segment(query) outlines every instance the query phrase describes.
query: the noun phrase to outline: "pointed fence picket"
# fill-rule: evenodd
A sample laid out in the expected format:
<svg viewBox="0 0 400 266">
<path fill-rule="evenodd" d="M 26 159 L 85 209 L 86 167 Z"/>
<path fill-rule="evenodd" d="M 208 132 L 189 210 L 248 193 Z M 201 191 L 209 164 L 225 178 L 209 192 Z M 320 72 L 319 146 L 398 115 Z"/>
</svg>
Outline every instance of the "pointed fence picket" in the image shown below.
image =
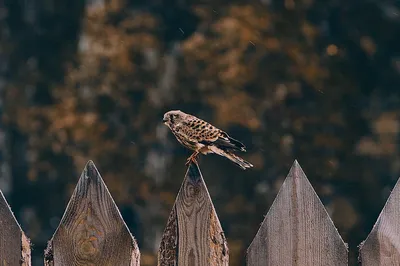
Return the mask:
<svg viewBox="0 0 400 266">
<path fill-rule="evenodd" d="M 396 184 L 375 224 L 367 239 L 360 244 L 359 259 L 362 266 L 377 266 L 400 265 L 400 178 Z"/>
<path fill-rule="evenodd" d="M 169 217 L 168 222 L 163 235 L 158 255 L 158 266 L 179 265 L 193 265 L 228 266 L 228 261 L 229 257 L 227 243 L 219 221 L 203 178 L 197 165 L 191 164 L 188 169 L 177 197 Z"/>
<path fill-rule="evenodd" d="M 139 265 L 140 255 L 138 247 L 121 216 L 121 215 L 100 175 L 93 162 L 89 161 L 84 169 L 59 225 L 48 245 L 45 251 L 45 266 L 64 265 L 96 265 L 100 266 L 115 265 L 126 265 L 135 266 Z"/>
<path fill-rule="evenodd" d="M 20 227 L 11 210 L 3 194 L 0 189 L 0 266 L 17 265 L 30 266 L 31 262 L 30 255 L 31 255 L 30 242 Z"/>
<path fill-rule="evenodd" d="M 343 266 L 348 264 L 348 254 L 347 247 L 340 236 L 328 214 L 297 161 L 295 161 L 277 196 L 274 201 L 253 241 L 248 249 L 247 262 L 248 266 L 267 265 L 322 265 Z"/>
<path fill-rule="evenodd" d="M 348 250 L 320 200 L 297 161 L 295 161 L 278 194 L 248 249 L 247 258 L 247 266 L 276 265 L 313 265 L 318 266 L 327 265 L 348 266 Z M 140 265 L 140 253 L 136 242 L 126 225 L 106 186 L 93 162 L 89 161 L 84 169 L 57 229 L 48 244 L 44 257 L 45 266 L 62 265 L 120 265 L 135 266 Z M 229 254 L 227 242 L 200 170 L 197 164 L 191 164 L 188 168 L 167 222 L 158 253 L 158 266 L 177 265 L 210 266 L 228 266 Z M 400 179 L 399 179 L 369 236 L 360 245 L 359 259 L 361 264 L 367 266 L 400 265 Z M 30 266 L 30 242 L 20 227 L 0 190 L 0 266 L 17 265 Z"/>
</svg>

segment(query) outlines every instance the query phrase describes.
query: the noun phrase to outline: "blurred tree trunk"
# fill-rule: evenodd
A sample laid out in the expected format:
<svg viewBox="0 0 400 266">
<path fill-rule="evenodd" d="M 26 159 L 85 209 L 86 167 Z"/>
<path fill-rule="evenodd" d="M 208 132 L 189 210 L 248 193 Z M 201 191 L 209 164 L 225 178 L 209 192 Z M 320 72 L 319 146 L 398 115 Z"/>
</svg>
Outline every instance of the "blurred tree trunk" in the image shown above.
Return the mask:
<svg viewBox="0 0 400 266">
<path fill-rule="evenodd" d="M 76 52 L 77 40 L 84 8 L 84 1 L 53 1 L 20 1 L 8 0 L 0 8 L 0 19 L 1 45 L 0 64 L 0 115 L 4 119 L 0 121 L 0 164 L 1 168 L 0 187 L 4 190 L 12 190 L 9 200 L 17 217 L 32 241 L 38 243 L 32 253 L 32 263 L 36 264 L 38 260 L 42 261 L 42 251 L 45 247 L 45 242 L 52 235 L 51 218 L 57 218 L 58 212 L 63 209 L 63 201 L 53 204 L 42 197 L 45 192 L 50 198 L 61 198 L 66 181 L 57 182 L 51 178 L 52 172 L 44 165 L 35 165 L 36 169 L 31 167 L 30 163 L 36 158 L 42 158 L 60 169 L 70 169 L 70 176 L 74 176 L 69 160 L 52 153 L 51 149 L 46 149 L 41 153 L 37 152 L 34 141 L 32 141 L 30 131 L 25 131 L 26 127 L 37 126 L 44 131 L 43 121 L 38 121 L 28 118 L 28 114 L 34 110 L 54 103 L 51 91 L 58 84 L 63 84 L 65 62 L 72 61 Z M 50 156 L 54 161 L 47 160 Z M 4 126 L 5 119 L 8 123 Z"/>
<path fill-rule="evenodd" d="M 12 187 L 12 182 L 10 170 L 9 159 L 9 155 L 7 141 L 8 137 L 7 130 L 5 123 L 6 118 L 4 114 L 5 94 L 7 78 L 8 60 L 7 49 L 6 47 L 9 40 L 8 29 L 5 23 L 4 18 L 0 18 L 0 24 L 3 25 L 0 29 L 0 90 L 0 188 L 5 195 L 11 193 Z M 4 11 L 0 6 L 0 13 Z"/>
</svg>

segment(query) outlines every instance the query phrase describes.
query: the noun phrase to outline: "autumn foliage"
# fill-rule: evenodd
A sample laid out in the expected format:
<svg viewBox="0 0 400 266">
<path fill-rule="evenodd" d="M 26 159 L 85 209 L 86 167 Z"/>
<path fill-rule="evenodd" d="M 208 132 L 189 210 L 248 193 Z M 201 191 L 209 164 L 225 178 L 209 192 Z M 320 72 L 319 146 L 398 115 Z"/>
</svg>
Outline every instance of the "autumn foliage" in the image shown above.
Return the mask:
<svg viewBox="0 0 400 266">
<path fill-rule="evenodd" d="M 63 0 L 50 7 L 38 6 L 32 22 L 18 12 L 26 7 L 8 4 L 0 9 L 8 11 L 0 30 L 4 37 L 0 45 L 6 68 L 0 75 L 4 83 L 2 124 L 9 137 L 13 184 L 11 203 L 28 235 L 44 246 L 63 210 L 84 164 L 91 158 L 95 162 L 140 245 L 143 265 L 154 265 L 155 255 L 167 218 L 185 171 L 184 163 L 189 152 L 180 146 L 161 121 L 163 113 L 171 109 L 180 109 L 206 119 L 244 142 L 249 150 L 245 157 L 255 165 L 254 170 L 244 172 L 222 158 L 211 155 L 200 158 L 200 165 L 228 240 L 232 265 L 243 265 L 244 252 L 276 194 L 293 160 L 298 159 L 327 207 L 344 240 L 353 248 L 367 235 L 387 196 L 385 188 L 392 187 L 400 172 L 399 138 L 399 59 L 394 56 L 400 36 L 394 33 L 398 18 L 387 17 L 374 3 L 331 1 L 326 5 L 316 1 L 186 1 L 165 6 L 157 1 L 113 1 L 97 4 L 68 4 Z"/>
</svg>

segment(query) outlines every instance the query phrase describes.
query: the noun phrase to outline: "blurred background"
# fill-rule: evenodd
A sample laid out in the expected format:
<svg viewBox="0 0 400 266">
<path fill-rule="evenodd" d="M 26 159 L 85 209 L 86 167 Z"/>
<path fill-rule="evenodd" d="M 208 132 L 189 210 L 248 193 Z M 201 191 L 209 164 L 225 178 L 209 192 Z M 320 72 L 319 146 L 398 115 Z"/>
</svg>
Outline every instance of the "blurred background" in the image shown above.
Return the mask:
<svg viewBox="0 0 400 266">
<path fill-rule="evenodd" d="M 211 1 L 179 0 L 171 1 L 149 0 L 5 0 L 0 3 L 0 186 L 23 228 L 33 243 L 33 265 L 42 265 L 46 243 L 55 231 L 82 170 L 88 159 L 94 160 L 129 227 L 138 241 L 142 254 L 142 265 L 155 265 L 157 250 L 163 230 L 186 170 L 185 160 L 191 153 L 181 146 L 161 121 L 163 113 L 172 109 L 180 109 L 209 121 L 245 143 L 249 153 L 242 155 L 256 166 L 253 170 L 243 171 L 224 158 L 213 155 L 200 157 L 200 166 L 228 241 L 230 250 L 230 265 L 244 265 L 246 249 L 257 231 L 293 162 L 297 159 L 326 207 L 341 235 L 350 248 L 350 265 L 356 265 L 357 246 L 369 233 L 400 173 L 399 133 L 400 129 L 400 8 L 396 0 L 317 1 L 313 0 L 215 0 Z"/>
</svg>

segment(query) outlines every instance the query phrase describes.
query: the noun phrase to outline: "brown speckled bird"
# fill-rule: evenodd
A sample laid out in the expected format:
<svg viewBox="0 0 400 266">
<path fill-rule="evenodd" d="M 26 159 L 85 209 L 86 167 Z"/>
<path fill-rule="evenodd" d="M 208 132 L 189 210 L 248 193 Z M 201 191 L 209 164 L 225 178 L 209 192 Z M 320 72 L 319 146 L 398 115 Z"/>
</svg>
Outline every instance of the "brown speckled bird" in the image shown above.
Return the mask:
<svg viewBox="0 0 400 266">
<path fill-rule="evenodd" d="M 173 110 L 164 114 L 163 121 L 170 129 L 180 143 L 184 146 L 195 151 L 188 159 L 186 164 L 188 164 L 192 161 L 196 163 L 196 159 L 199 153 L 205 154 L 214 153 L 226 157 L 244 170 L 254 166 L 233 153 L 235 151 L 246 151 L 244 144 L 232 138 L 225 132 L 206 122 L 205 121 L 194 116 L 183 112 L 179 110 Z"/>
</svg>

